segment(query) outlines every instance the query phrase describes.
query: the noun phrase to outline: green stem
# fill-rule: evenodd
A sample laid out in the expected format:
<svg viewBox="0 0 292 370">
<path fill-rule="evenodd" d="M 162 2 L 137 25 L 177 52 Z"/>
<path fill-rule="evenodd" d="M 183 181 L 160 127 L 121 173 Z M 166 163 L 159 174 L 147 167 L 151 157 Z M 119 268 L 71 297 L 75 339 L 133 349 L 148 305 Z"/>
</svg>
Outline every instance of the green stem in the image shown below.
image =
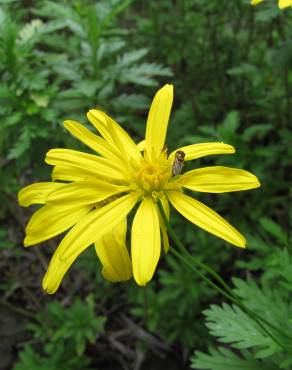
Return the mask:
<svg viewBox="0 0 292 370">
<path fill-rule="evenodd" d="M 231 296 L 220 287 L 216 284 L 213 282 L 200 271 L 187 259 L 180 253 L 175 249 L 171 247 L 170 248 L 170 252 L 172 252 L 176 257 L 182 261 L 192 270 L 198 275 L 209 285 L 221 294 L 228 299 L 234 301 L 232 302 L 236 303 L 233 298 L 232 296 Z"/>
<path fill-rule="evenodd" d="M 195 272 L 208 284 L 220 293 L 226 298 L 230 300 L 238 306 L 243 309 L 244 312 L 249 316 L 253 318 L 253 319 L 270 338 L 278 345 L 283 349 L 289 352 L 290 350 L 288 349 L 283 345 L 267 330 L 255 315 L 255 314 L 248 309 L 240 302 L 239 302 L 221 288 L 216 284 L 214 283 L 202 273 L 198 270 L 184 257 L 177 251 L 173 248 L 170 248 L 170 250 L 175 256 L 186 264 L 189 268 Z"/>
<path fill-rule="evenodd" d="M 146 326 L 148 325 L 148 298 L 147 289 L 147 285 L 142 288 L 143 294 L 144 313 L 144 318 Z"/>
<path fill-rule="evenodd" d="M 201 262 L 194 258 L 190 254 L 176 235 L 176 234 L 172 228 L 168 221 L 167 220 L 168 225 L 166 225 L 169 233 L 172 239 L 182 253 L 187 259 L 191 259 L 192 261 L 196 263 L 196 265 L 205 270 L 219 282 L 222 286 L 229 294 L 229 295 L 233 296 L 233 292 L 232 291 L 227 284 L 221 277 L 221 276 L 214 271 L 211 267 Z"/>
<path fill-rule="evenodd" d="M 275 326 L 259 316 L 243 304 L 240 299 L 233 291 L 228 285 L 221 277 L 221 276 L 214 271 L 211 267 L 199 261 L 192 256 L 187 250 L 182 243 L 177 237 L 174 231 L 167 220 L 168 225 L 166 225 L 168 229 L 170 235 L 174 242 L 186 258 L 190 260 L 198 266 L 206 271 L 214 278 L 219 282 L 229 295 L 229 299 L 231 300 L 243 309 L 247 313 L 249 313 L 269 326 L 280 334 L 285 336 L 289 339 L 292 340 L 289 336 L 282 332 Z"/>
<path fill-rule="evenodd" d="M 292 339 L 272 324 L 255 313 L 243 304 L 241 300 L 232 290 L 224 280 L 209 266 L 199 261 L 192 256 L 191 255 L 184 246 L 182 242 L 179 240 L 171 226 L 165 214 L 162 204 L 159 201 L 157 204 L 160 212 L 169 234 L 181 253 L 179 253 L 175 248 L 170 248 L 170 250 L 177 258 L 181 260 L 190 268 L 204 280 L 207 284 L 216 290 L 239 307 L 258 324 L 265 333 L 277 344 L 283 349 L 291 353 L 291 350 L 286 348 L 283 344 L 279 342 L 277 338 L 266 329 L 262 322 L 290 340 Z M 222 288 L 212 281 L 194 266 L 194 264 L 208 273 L 221 284 Z"/>
</svg>

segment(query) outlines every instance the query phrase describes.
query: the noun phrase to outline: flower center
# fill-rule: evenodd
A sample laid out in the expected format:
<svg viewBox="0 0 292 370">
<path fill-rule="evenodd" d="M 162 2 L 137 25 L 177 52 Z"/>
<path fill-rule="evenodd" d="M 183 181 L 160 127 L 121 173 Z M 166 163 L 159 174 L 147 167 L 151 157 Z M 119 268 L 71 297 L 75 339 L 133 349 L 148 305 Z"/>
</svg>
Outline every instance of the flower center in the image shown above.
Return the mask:
<svg viewBox="0 0 292 370">
<path fill-rule="evenodd" d="M 162 152 L 158 158 L 149 158 L 145 152 L 144 157 L 142 162 L 138 170 L 134 174 L 132 179 L 138 191 L 143 195 L 152 194 L 153 192 L 158 193 L 164 189 L 169 180 L 171 176 L 171 164 L 168 160 L 165 152 Z"/>
</svg>

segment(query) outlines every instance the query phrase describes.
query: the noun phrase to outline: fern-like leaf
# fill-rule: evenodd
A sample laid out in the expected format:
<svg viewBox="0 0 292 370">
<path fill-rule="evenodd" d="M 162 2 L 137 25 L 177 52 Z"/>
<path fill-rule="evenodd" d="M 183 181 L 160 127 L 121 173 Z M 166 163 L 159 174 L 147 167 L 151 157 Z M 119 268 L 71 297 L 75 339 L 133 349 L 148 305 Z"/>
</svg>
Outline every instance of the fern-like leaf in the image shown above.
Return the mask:
<svg viewBox="0 0 292 370">
<path fill-rule="evenodd" d="M 229 305 L 224 303 L 222 307 L 215 305 L 211 305 L 209 309 L 204 311 L 204 313 L 207 318 L 206 326 L 209 328 L 211 335 L 216 336 L 222 343 L 230 343 L 234 348 L 241 349 L 245 349 L 255 347 L 259 348 L 255 356 L 259 358 L 264 358 L 280 351 L 281 347 L 274 342 L 253 319 L 248 316 L 238 307 Z"/>
<path fill-rule="evenodd" d="M 199 351 L 195 352 L 195 355 L 191 359 L 191 368 L 203 370 L 203 369 L 216 370 L 275 370 L 274 366 L 262 361 L 254 359 L 252 355 L 249 351 L 242 351 L 240 356 L 236 355 L 231 351 L 223 347 L 219 347 L 218 349 L 209 348 L 209 355 Z"/>
</svg>

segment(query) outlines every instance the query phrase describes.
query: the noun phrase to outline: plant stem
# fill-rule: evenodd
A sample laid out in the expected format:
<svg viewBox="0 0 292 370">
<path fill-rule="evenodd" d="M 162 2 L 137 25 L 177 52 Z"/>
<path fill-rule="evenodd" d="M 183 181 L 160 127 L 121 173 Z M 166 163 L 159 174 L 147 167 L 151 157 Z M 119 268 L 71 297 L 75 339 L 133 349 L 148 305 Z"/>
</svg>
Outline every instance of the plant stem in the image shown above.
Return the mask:
<svg viewBox="0 0 292 370">
<path fill-rule="evenodd" d="M 147 285 L 142 288 L 143 294 L 144 311 L 144 318 L 146 326 L 147 326 L 148 322 L 148 298 L 147 289 Z"/>
<path fill-rule="evenodd" d="M 283 349 L 288 351 L 289 352 L 291 350 L 287 350 L 286 347 L 279 342 L 263 325 L 259 320 L 254 313 L 245 307 L 243 303 L 235 299 L 216 284 L 214 283 L 202 273 L 198 270 L 186 259 L 177 251 L 173 248 L 170 248 L 170 250 L 176 257 L 184 262 L 188 267 L 195 272 L 208 284 L 220 293 L 226 298 L 230 300 L 243 310 L 247 315 L 253 318 L 253 319 L 270 338 L 278 345 Z"/>
<path fill-rule="evenodd" d="M 262 323 L 266 324 L 268 326 L 283 336 L 283 335 L 290 340 L 292 339 L 273 325 L 266 320 L 261 317 L 248 308 L 221 277 L 221 276 L 214 271 L 211 267 L 201 262 L 196 259 L 190 254 L 176 235 L 169 222 L 165 214 L 162 204 L 159 201 L 157 204 L 163 220 L 167 228 L 168 232 L 175 244 L 181 252 L 179 252 L 175 249 L 171 247 L 170 250 L 176 257 L 182 261 L 192 270 L 198 275 L 210 286 L 220 293 L 239 307 L 258 324 L 261 329 L 279 346 L 283 349 L 291 353 L 291 350 L 284 345 L 275 338 L 273 334 L 270 333 Z M 219 286 L 207 277 L 199 270 L 193 265 L 196 264 L 200 268 L 204 270 L 220 283 L 222 287 Z"/>
</svg>

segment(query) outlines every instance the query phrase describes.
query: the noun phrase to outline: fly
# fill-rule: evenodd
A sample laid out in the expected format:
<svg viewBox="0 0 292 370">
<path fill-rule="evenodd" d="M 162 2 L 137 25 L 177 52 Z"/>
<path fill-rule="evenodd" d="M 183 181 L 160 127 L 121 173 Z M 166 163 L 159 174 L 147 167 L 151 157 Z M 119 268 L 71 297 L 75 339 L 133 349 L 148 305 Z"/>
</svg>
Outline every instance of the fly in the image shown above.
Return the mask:
<svg viewBox="0 0 292 370">
<path fill-rule="evenodd" d="M 179 150 L 175 152 L 175 157 L 172 168 L 172 176 L 175 176 L 180 174 L 184 165 L 184 162 L 185 154 L 183 151 Z"/>
</svg>

